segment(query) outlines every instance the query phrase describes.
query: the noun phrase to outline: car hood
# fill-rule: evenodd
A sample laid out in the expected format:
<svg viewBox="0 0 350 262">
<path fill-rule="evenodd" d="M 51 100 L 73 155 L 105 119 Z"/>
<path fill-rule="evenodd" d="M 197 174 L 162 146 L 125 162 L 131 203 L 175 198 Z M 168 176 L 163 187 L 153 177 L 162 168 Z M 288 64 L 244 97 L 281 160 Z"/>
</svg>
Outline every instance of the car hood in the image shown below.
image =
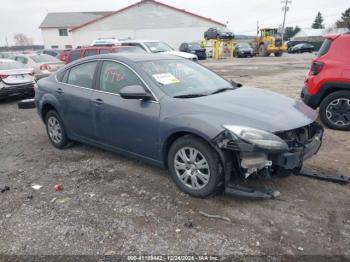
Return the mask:
<svg viewBox="0 0 350 262">
<path fill-rule="evenodd" d="M 315 121 L 317 117 L 317 113 L 309 107 L 301 102 L 273 92 L 261 89 L 249 87 L 242 87 L 232 91 L 228 91 L 214 95 L 207 96 L 190 99 L 182 99 L 182 101 L 190 105 L 187 109 L 191 110 L 191 114 L 195 114 L 195 118 L 200 118 L 205 122 L 216 125 L 216 128 L 226 125 L 238 125 L 262 129 L 271 132 L 286 131 L 305 126 Z"/>
<path fill-rule="evenodd" d="M 166 51 L 168 52 L 163 52 L 163 54 L 168 54 L 177 56 L 188 59 L 196 59 L 197 57 L 196 55 L 187 53 L 186 52 L 172 51 Z"/>
</svg>

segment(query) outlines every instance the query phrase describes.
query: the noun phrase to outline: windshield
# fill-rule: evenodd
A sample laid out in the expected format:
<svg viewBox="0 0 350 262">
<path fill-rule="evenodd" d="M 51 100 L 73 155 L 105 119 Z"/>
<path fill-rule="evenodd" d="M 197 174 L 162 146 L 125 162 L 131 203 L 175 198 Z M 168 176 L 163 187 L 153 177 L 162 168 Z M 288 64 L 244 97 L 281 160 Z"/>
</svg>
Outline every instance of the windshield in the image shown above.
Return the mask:
<svg viewBox="0 0 350 262">
<path fill-rule="evenodd" d="M 237 45 L 239 48 L 251 48 L 251 46 L 249 44 L 245 43 L 241 43 Z"/>
<path fill-rule="evenodd" d="M 61 61 L 56 58 L 49 55 L 41 54 L 43 55 L 39 55 L 31 56 L 31 58 L 32 60 L 37 63 L 46 62 L 57 62 Z"/>
<path fill-rule="evenodd" d="M 192 95 L 209 95 L 221 89 L 230 89 L 233 87 L 230 83 L 213 72 L 198 64 L 185 60 L 165 60 L 147 61 L 139 62 L 140 66 L 160 88 L 167 95 L 172 97 Z"/>
<path fill-rule="evenodd" d="M 162 52 L 173 51 L 173 50 L 170 46 L 163 42 L 145 42 L 144 44 L 150 49 L 152 53 L 157 53 Z"/>
<path fill-rule="evenodd" d="M 189 43 L 188 46 L 191 50 L 197 50 L 203 48 L 197 43 Z"/>
<path fill-rule="evenodd" d="M 27 66 L 23 64 L 16 61 L 1 61 L 0 59 L 0 70 L 5 70 L 16 69 L 20 69 L 27 68 Z"/>
</svg>

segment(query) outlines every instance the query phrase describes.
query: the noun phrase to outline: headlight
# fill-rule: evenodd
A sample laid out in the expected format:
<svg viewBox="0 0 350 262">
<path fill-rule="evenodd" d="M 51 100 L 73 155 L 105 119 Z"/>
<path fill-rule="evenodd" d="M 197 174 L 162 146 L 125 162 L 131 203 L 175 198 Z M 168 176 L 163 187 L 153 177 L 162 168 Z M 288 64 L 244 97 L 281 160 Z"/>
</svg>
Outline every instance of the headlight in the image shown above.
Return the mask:
<svg viewBox="0 0 350 262">
<path fill-rule="evenodd" d="M 263 130 L 247 127 L 242 126 L 226 125 L 225 128 L 230 131 L 233 136 L 233 138 L 237 140 L 241 139 L 241 140 L 254 145 L 260 148 L 275 151 L 284 151 L 288 150 L 288 145 L 282 139 L 275 135 L 269 132 Z"/>
</svg>

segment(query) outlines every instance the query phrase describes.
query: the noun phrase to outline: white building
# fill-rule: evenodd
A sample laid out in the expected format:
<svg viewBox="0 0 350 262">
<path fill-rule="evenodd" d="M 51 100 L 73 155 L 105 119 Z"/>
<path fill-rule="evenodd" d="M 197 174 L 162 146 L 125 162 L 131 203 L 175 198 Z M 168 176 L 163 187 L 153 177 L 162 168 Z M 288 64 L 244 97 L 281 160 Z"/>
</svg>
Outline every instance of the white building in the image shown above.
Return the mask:
<svg viewBox="0 0 350 262">
<path fill-rule="evenodd" d="M 93 40 L 100 38 L 109 38 L 124 39 L 128 38 L 137 39 L 151 39 L 160 40 L 166 42 L 174 48 L 177 49 L 182 42 L 189 41 L 197 41 L 203 38 L 203 34 L 209 27 L 225 27 L 225 24 L 187 11 L 152 0 L 144 0 L 114 12 L 51 13 L 49 12 L 40 26 L 42 32 L 45 48 L 66 48 L 90 45 Z"/>
</svg>

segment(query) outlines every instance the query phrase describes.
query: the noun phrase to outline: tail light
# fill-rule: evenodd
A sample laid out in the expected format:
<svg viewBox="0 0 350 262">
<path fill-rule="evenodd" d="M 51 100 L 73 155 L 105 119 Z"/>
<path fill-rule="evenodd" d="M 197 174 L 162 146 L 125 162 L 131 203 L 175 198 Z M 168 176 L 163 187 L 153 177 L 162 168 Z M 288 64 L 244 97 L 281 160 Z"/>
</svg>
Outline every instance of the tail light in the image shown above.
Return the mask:
<svg viewBox="0 0 350 262">
<path fill-rule="evenodd" d="M 40 70 L 49 70 L 50 68 L 50 66 L 46 64 L 44 64 L 40 66 Z"/>
<path fill-rule="evenodd" d="M 312 75 L 316 76 L 317 75 L 321 72 L 324 66 L 324 63 L 320 62 L 313 62 L 311 67 L 311 71 L 310 69 Z"/>
<path fill-rule="evenodd" d="M 4 74 L 0 74 L 0 80 L 7 78 L 9 75 Z"/>
</svg>

